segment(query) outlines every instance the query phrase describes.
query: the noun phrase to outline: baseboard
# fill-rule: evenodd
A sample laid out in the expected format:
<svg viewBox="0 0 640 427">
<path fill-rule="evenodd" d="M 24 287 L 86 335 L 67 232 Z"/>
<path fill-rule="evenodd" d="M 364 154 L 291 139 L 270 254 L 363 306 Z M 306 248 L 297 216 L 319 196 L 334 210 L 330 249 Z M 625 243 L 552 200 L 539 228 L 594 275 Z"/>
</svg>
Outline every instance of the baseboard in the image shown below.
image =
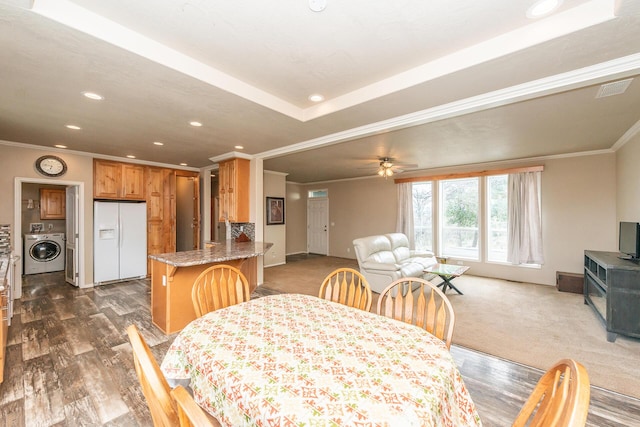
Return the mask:
<svg viewBox="0 0 640 427">
<path fill-rule="evenodd" d="M 279 263 L 267 265 L 264 265 L 264 268 L 268 268 L 277 266 L 286 265 L 286 262 L 281 262 Z"/>
</svg>

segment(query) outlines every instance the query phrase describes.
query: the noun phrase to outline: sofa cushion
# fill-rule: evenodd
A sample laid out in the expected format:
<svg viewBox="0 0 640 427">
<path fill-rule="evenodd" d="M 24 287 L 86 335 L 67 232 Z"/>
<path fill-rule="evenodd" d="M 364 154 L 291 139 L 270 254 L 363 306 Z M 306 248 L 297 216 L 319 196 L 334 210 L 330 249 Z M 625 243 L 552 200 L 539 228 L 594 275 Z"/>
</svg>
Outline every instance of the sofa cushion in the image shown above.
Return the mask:
<svg viewBox="0 0 640 427">
<path fill-rule="evenodd" d="M 406 262 L 416 263 L 421 265 L 423 267 L 423 271 L 426 268 L 436 264 L 437 262 L 436 258 L 432 256 L 427 256 L 421 257 L 417 256 L 419 257 L 413 257 L 409 258 Z"/>
<path fill-rule="evenodd" d="M 408 262 L 403 264 L 400 270 L 402 277 L 422 277 L 424 273 L 424 266 L 419 263 Z"/>
<path fill-rule="evenodd" d="M 372 262 L 390 264 L 395 264 L 396 260 L 391 251 L 391 245 L 389 239 L 382 235 L 376 235 L 355 239 L 353 242 L 354 247 L 358 261 L 362 263 L 367 262 Z"/>
<path fill-rule="evenodd" d="M 411 256 L 411 252 L 409 248 L 409 243 L 408 239 L 406 235 L 402 233 L 390 233 L 385 235 L 388 239 L 390 243 L 391 249 L 395 258 L 397 263 L 401 264 L 407 261 Z"/>
</svg>

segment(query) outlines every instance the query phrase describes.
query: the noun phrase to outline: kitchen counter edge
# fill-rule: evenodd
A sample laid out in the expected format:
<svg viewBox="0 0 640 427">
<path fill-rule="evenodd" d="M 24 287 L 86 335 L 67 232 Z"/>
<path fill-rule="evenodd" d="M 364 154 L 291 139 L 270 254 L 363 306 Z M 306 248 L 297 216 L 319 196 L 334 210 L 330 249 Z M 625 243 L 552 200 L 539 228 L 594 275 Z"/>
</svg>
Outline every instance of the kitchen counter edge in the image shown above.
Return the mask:
<svg viewBox="0 0 640 427">
<path fill-rule="evenodd" d="M 211 246 L 203 249 L 179 252 L 149 255 L 148 257 L 153 260 L 177 267 L 186 267 L 205 264 L 222 262 L 232 260 L 255 257 L 263 255 L 273 246 L 273 243 L 257 242 L 236 242 L 235 241 L 220 243 L 206 242 L 206 244 Z"/>
</svg>

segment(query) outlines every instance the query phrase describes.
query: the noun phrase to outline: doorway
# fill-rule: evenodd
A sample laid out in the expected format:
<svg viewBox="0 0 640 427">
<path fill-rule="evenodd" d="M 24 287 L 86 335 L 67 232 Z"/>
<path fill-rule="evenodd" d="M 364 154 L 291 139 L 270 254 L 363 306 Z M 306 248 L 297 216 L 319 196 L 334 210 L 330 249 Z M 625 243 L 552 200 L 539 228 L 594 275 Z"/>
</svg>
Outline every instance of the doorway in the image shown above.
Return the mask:
<svg viewBox="0 0 640 427">
<path fill-rule="evenodd" d="M 177 175 L 176 178 L 176 252 L 195 250 L 199 247 L 199 215 L 198 196 L 199 192 L 197 182 L 197 178 Z"/>
<path fill-rule="evenodd" d="M 30 224 L 23 220 L 23 210 L 32 203 L 34 212 L 36 205 L 35 200 L 40 200 L 33 195 L 31 199 L 22 196 L 24 192 L 28 191 L 29 185 L 37 184 L 41 186 L 67 188 L 72 187 L 77 195 L 74 225 L 78 231 L 72 257 L 75 257 L 72 261 L 77 268 L 75 275 L 77 279 L 76 283 L 81 287 L 85 287 L 84 250 L 84 182 L 44 179 L 40 179 L 16 177 L 14 183 L 14 221 L 13 240 L 15 253 L 24 260 L 23 238 L 24 230 L 30 231 Z M 16 263 L 17 268 L 15 280 L 14 298 L 19 299 L 22 294 L 22 278 L 24 261 Z M 56 224 L 51 221 L 40 221 L 43 225 L 43 232 L 54 231 L 61 224 Z M 62 233 L 66 232 L 67 220 L 63 220 Z M 49 231 L 49 224 L 53 225 Z"/>
<path fill-rule="evenodd" d="M 308 253 L 328 255 L 328 206 L 329 202 L 327 198 L 313 198 L 308 200 L 307 205 L 307 223 L 308 227 L 307 240 L 307 247 Z"/>
</svg>

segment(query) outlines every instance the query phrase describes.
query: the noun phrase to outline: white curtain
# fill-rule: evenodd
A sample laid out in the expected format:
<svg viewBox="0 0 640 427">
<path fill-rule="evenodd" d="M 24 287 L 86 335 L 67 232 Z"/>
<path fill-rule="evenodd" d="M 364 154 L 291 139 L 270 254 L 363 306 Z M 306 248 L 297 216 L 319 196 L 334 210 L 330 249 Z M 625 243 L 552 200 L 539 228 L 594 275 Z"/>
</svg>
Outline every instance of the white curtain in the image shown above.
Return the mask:
<svg viewBox="0 0 640 427">
<path fill-rule="evenodd" d="M 540 172 L 526 172 L 515 174 L 509 174 L 508 181 L 508 251 L 507 260 L 514 264 L 544 264 L 543 256 L 541 222 L 539 192 Z"/>
<path fill-rule="evenodd" d="M 396 227 L 396 232 L 400 232 L 405 234 L 409 241 L 409 248 L 414 250 L 414 238 L 413 215 L 413 206 L 412 183 L 401 183 L 396 185 L 397 189 L 397 203 L 398 209 Z"/>
</svg>

